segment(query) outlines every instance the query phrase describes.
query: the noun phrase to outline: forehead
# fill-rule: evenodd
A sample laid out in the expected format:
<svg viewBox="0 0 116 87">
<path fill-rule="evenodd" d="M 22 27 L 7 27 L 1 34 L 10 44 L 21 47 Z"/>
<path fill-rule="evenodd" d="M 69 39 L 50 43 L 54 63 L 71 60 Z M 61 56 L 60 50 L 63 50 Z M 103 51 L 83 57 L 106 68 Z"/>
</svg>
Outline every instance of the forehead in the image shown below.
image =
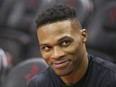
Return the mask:
<svg viewBox="0 0 116 87">
<path fill-rule="evenodd" d="M 38 27 L 38 31 L 42 32 L 43 31 L 48 31 L 46 30 L 51 31 L 55 31 L 53 30 L 57 31 L 58 30 L 58 31 L 62 31 L 68 27 L 68 28 L 73 26 L 71 26 L 71 21 L 69 20 L 64 20 L 66 21 L 61 21 L 55 22 L 48 24 L 45 25 L 39 28 Z M 57 29 L 56 29 L 56 28 L 57 28 Z"/>
<path fill-rule="evenodd" d="M 47 24 L 43 26 L 38 29 L 37 28 L 37 33 L 39 41 L 47 40 L 50 39 L 54 39 L 55 37 L 56 40 L 61 38 L 65 36 L 67 36 L 71 37 L 77 34 L 77 30 L 79 29 L 74 29 L 72 26 L 72 25 L 71 21 L 67 20 L 64 21 L 56 22 L 55 23 Z"/>
</svg>

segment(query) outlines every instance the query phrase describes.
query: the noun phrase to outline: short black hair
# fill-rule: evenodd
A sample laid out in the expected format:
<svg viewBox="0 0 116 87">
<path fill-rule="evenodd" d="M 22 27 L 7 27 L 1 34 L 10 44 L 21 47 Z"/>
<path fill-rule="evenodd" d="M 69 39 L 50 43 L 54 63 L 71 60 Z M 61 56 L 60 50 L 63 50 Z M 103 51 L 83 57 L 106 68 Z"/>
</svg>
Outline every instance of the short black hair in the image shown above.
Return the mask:
<svg viewBox="0 0 116 87">
<path fill-rule="evenodd" d="M 75 19 L 77 14 L 76 15 L 76 10 L 74 8 L 67 6 L 69 5 L 59 4 L 54 4 L 54 5 L 48 8 L 41 12 L 40 13 L 38 16 L 37 20 L 36 21 L 36 28 L 40 27 L 41 26 L 46 24 L 55 22 L 64 20 L 68 20 Z"/>
</svg>

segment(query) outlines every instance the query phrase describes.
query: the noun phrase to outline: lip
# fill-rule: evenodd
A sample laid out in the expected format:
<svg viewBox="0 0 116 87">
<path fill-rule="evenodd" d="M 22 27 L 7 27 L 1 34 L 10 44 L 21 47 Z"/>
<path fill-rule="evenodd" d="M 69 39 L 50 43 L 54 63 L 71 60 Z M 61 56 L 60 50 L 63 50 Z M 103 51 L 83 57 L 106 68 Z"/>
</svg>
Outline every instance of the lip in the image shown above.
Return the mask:
<svg viewBox="0 0 116 87">
<path fill-rule="evenodd" d="M 53 63 L 53 67 L 59 69 L 59 68 L 63 68 L 67 66 L 69 63 L 69 61 L 63 61 L 61 62 Z"/>
</svg>

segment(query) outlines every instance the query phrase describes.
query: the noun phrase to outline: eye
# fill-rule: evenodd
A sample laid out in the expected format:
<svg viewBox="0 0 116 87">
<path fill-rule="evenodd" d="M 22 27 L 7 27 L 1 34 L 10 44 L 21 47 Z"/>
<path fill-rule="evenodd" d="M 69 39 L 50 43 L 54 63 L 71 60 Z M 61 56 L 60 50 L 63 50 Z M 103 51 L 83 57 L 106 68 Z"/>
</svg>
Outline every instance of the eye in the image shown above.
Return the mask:
<svg viewBox="0 0 116 87">
<path fill-rule="evenodd" d="M 71 43 L 71 41 L 70 40 L 66 40 L 62 42 L 61 45 L 61 46 L 66 47 L 70 45 Z"/>
<path fill-rule="evenodd" d="M 47 52 L 51 50 L 51 47 L 49 46 L 45 46 L 41 48 L 43 51 Z"/>
</svg>

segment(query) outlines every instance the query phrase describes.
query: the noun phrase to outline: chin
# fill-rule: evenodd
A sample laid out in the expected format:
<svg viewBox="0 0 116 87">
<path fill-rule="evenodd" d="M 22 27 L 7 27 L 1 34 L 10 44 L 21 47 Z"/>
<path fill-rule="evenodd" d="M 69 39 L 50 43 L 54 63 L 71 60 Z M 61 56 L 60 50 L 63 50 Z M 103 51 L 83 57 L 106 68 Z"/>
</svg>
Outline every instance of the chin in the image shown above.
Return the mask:
<svg viewBox="0 0 116 87">
<path fill-rule="evenodd" d="M 72 70 L 68 70 L 70 69 L 66 70 L 54 70 L 55 73 L 59 76 L 67 76 L 71 74 L 72 72 Z"/>
</svg>

